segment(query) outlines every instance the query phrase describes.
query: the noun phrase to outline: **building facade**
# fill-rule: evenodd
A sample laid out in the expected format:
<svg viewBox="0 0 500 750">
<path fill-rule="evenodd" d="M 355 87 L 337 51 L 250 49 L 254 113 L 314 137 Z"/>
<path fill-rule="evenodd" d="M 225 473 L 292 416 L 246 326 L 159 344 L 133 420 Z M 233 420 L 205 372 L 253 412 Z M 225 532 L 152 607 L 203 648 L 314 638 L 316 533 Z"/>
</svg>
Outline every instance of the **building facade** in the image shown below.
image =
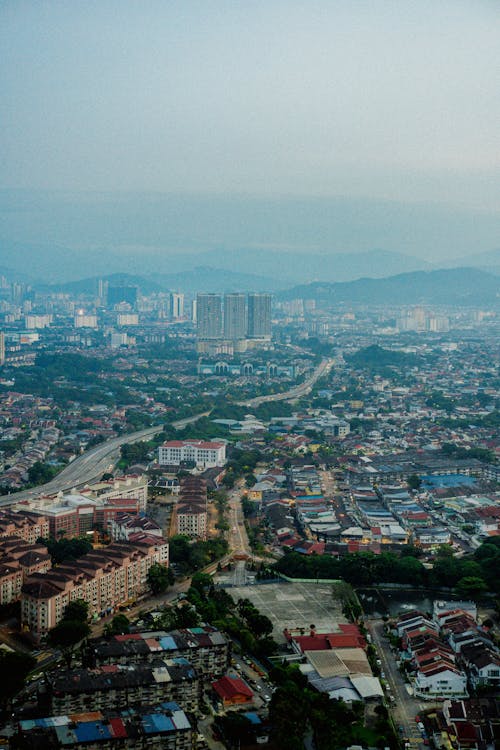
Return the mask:
<svg viewBox="0 0 500 750">
<path fill-rule="evenodd" d="M 30 577 L 22 587 L 21 600 L 21 618 L 23 626 L 29 629 L 37 639 L 43 638 L 50 629 L 59 623 L 68 604 L 77 599 L 83 599 L 89 606 L 89 614 L 95 618 L 111 613 L 120 605 L 134 601 L 148 590 L 147 575 L 151 566 L 156 563 L 168 566 L 168 544 L 165 540 L 145 535 L 133 541 L 112 544 L 105 548 L 92 551 L 78 559 L 75 564 L 62 564 L 45 574 L 37 573 Z"/>
<path fill-rule="evenodd" d="M 187 440 L 183 441 L 177 440 L 173 440 L 164 443 L 159 449 L 158 457 L 160 465 L 167 465 L 178 466 L 184 463 L 194 463 L 197 467 L 204 468 L 223 467 L 226 461 L 226 443 L 217 441 Z"/>
<path fill-rule="evenodd" d="M 248 337 L 252 339 L 258 339 L 271 340 L 271 295 L 263 293 L 250 293 L 248 296 Z"/>
</svg>

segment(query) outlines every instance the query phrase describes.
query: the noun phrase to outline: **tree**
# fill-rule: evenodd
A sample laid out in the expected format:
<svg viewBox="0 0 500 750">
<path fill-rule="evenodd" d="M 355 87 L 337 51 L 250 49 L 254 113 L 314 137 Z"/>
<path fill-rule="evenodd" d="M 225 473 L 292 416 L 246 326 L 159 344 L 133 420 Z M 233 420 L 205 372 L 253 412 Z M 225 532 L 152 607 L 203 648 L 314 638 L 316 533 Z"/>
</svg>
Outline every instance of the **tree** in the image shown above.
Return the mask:
<svg viewBox="0 0 500 750">
<path fill-rule="evenodd" d="M 82 599 L 76 599 L 68 604 L 63 613 L 63 620 L 86 622 L 88 618 L 89 606 L 87 602 Z"/>
<path fill-rule="evenodd" d="M 106 635 L 120 635 L 129 633 L 129 629 L 130 623 L 129 619 L 123 614 L 119 614 L 114 616 L 111 622 L 106 625 L 104 631 Z"/>
<path fill-rule="evenodd" d="M 172 571 L 164 565 L 155 562 L 150 568 L 147 575 L 147 582 L 153 594 L 157 595 L 165 592 L 169 585 L 174 584 L 174 576 Z"/>
<path fill-rule="evenodd" d="M 456 585 L 456 591 L 459 596 L 466 599 L 470 598 L 474 600 L 480 598 L 483 593 L 488 589 L 487 585 L 482 578 L 475 576 L 465 576 L 458 581 Z"/>
<path fill-rule="evenodd" d="M 66 661 L 68 668 L 70 667 L 73 654 L 75 647 L 90 634 L 90 628 L 87 623 L 77 620 L 66 620 L 62 619 L 60 623 L 50 630 L 48 634 L 48 643 L 53 647 L 60 648 Z"/>
<path fill-rule="evenodd" d="M 412 474 L 408 476 L 407 481 L 408 486 L 410 489 L 417 490 L 419 489 L 422 483 L 422 481 L 419 476 L 415 474 Z"/>
</svg>

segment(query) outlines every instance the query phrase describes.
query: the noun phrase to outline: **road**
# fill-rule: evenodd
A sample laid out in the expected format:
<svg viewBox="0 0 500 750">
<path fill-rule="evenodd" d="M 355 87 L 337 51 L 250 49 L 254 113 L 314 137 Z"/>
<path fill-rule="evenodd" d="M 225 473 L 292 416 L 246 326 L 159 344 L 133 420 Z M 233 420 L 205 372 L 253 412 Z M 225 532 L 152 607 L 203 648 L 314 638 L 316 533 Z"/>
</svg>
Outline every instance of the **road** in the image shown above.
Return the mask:
<svg viewBox="0 0 500 750">
<path fill-rule="evenodd" d="M 32 489 L 18 492 L 3 498 L 0 502 L 0 506 L 11 505 L 23 500 L 32 499 L 38 495 L 44 494 L 48 495 L 74 488 L 97 480 L 119 460 L 121 446 L 127 444 L 149 439 L 162 432 L 164 427 L 162 424 L 135 432 L 113 438 L 87 451 L 67 466 L 50 482 Z M 204 412 L 172 423 L 175 428 L 180 429 L 204 416 L 206 416 L 211 412 Z"/>
<path fill-rule="evenodd" d="M 250 407 L 258 406 L 264 403 L 275 401 L 284 401 L 297 399 L 310 392 L 313 386 L 318 379 L 328 373 L 334 363 L 333 359 L 324 358 L 321 362 L 309 378 L 308 378 L 301 384 L 285 392 L 257 397 L 243 402 L 239 402 L 239 405 Z"/>
<path fill-rule="evenodd" d="M 421 710 L 428 710 L 430 706 L 422 703 L 409 694 L 396 662 L 396 658 L 384 633 L 384 623 L 380 620 L 370 620 L 368 626 L 372 637 L 373 643 L 377 649 L 382 664 L 381 669 L 385 674 L 385 678 L 389 686 L 390 694 L 394 696 L 396 702 L 390 707 L 395 723 L 402 728 L 402 736 L 406 738 L 412 748 L 419 748 L 425 750 L 423 739 L 418 729 L 415 717 Z"/>
<path fill-rule="evenodd" d="M 67 491 L 97 480 L 106 472 L 111 470 L 119 458 L 121 446 L 127 444 L 149 439 L 163 431 L 163 425 L 157 425 L 143 430 L 113 438 L 87 451 L 67 466 L 50 482 L 32 489 L 14 493 L 5 497 L 0 500 L 0 507 L 12 505 L 24 500 L 30 500 L 39 495 L 49 495 Z M 290 400 L 298 398 L 309 392 L 316 381 L 330 370 L 333 364 L 333 359 L 323 359 L 308 379 L 303 383 L 285 392 L 258 397 L 238 404 L 250 407 L 273 401 Z M 176 428 L 180 429 L 204 416 L 209 416 L 210 410 L 177 421 L 171 424 Z"/>
</svg>

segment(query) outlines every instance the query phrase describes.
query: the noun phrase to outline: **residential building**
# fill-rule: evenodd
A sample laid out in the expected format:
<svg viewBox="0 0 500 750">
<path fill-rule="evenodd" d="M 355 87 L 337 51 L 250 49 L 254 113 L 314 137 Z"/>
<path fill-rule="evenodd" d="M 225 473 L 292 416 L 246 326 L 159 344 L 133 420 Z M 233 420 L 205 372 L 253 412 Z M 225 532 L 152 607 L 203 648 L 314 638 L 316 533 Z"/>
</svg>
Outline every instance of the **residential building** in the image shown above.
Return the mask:
<svg viewBox="0 0 500 750">
<path fill-rule="evenodd" d="M 48 538 L 49 534 L 49 523 L 46 517 L 29 511 L 15 511 L 8 509 L 2 509 L 0 512 L 0 538 L 14 536 L 18 537 L 31 544 L 35 543 L 38 538 Z"/>
<path fill-rule="evenodd" d="M 252 339 L 260 339 L 271 340 L 271 295 L 263 293 L 250 293 L 248 296 L 248 337 Z"/>
<path fill-rule="evenodd" d="M 228 340 L 233 340 L 244 339 L 247 334 L 247 322 L 246 299 L 246 295 L 241 293 L 233 293 L 224 295 L 224 338 Z"/>
<path fill-rule="evenodd" d="M 197 297 L 196 313 L 197 317 L 197 335 L 199 339 L 221 339 L 223 331 L 222 298 L 220 294 L 204 293 L 199 293 Z"/>
<path fill-rule="evenodd" d="M 184 711 L 197 712 L 200 692 L 200 684 L 197 672 L 186 659 L 180 657 L 166 660 L 157 659 L 148 664 L 112 665 L 90 669 L 60 669 L 45 675 L 53 712 L 57 714 L 73 713 L 88 710 L 106 710 L 125 705 L 158 704 L 164 701 L 175 701 Z"/>
<path fill-rule="evenodd" d="M 22 750 L 39 750 L 43 748 L 66 748 L 70 747 L 74 750 L 113 750 L 113 748 L 136 750 L 136 748 L 156 748 L 160 747 L 164 750 L 192 750 L 194 738 L 192 726 L 185 712 L 174 702 L 166 702 L 151 706 L 141 702 L 140 706 L 134 706 L 133 711 L 128 708 L 104 710 L 88 710 L 83 713 L 74 713 L 34 720 L 24 720 L 19 722 L 19 733 L 16 738 L 17 746 Z"/>
<path fill-rule="evenodd" d="M 182 657 L 188 660 L 200 675 L 221 675 L 225 673 L 230 664 L 231 650 L 231 640 L 210 624 L 195 628 L 170 631 L 149 631 L 127 635 L 127 637 L 118 636 L 88 640 L 84 657 L 84 665 L 91 667 L 113 664 L 125 664 L 148 663 L 157 658 L 168 659 Z"/>
<path fill-rule="evenodd" d="M 171 293 L 169 301 L 169 308 L 170 318 L 173 320 L 178 320 L 184 318 L 184 294 L 180 293 Z"/>
<path fill-rule="evenodd" d="M 35 638 L 41 638 L 61 620 L 65 609 L 70 601 L 81 598 L 89 604 L 89 615 L 96 617 L 113 612 L 118 606 L 134 601 L 148 590 L 147 574 L 152 564 L 159 563 L 168 566 L 168 543 L 154 536 L 136 535 L 128 542 L 114 543 L 105 548 L 91 551 L 73 563 L 62 564 L 47 573 L 34 573 L 22 587 L 21 602 L 21 617 L 23 625 L 31 630 Z"/>
</svg>

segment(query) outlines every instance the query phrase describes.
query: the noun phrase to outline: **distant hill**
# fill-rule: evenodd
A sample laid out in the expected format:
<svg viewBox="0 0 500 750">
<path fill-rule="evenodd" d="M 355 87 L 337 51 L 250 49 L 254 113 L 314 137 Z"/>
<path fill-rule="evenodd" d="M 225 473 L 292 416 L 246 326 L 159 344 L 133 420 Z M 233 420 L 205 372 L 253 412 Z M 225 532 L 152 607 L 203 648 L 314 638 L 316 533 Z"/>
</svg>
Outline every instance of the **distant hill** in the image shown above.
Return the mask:
<svg viewBox="0 0 500 750">
<path fill-rule="evenodd" d="M 295 287 L 281 294 L 280 299 L 292 299 L 296 298 L 313 299 L 333 304 L 340 303 L 375 304 L 439 304 L 491 306 L 500 304 L 500 280 L 492 274 L 472 268 L 451 269 L 401 274 L 381 279 L 362 278 L 352 282 L 334 283 L 319 282 Z"/>
<path fill-rule="evenodd" d="M 113 286 L 137 286 L 142 293 L 147 295 L 155 292 L 172 290 L 184 292 L 209 291 L 223 292 L 253 290 L 258 291 L 268 291 L 281 290 L 288 286 L 284 281 L 259 276 L 255 274 L 246 274 L 208 267 L 198 267 L 193 270 L 169 274 L 163 274 L 159 273 L 154 276 L 119 273 L 96 276 L 73 281 L 48 285 L 37 285 L 42 289 L 74 294 L 96 294 L 99 278 Z"/>
<path fill-rule="evenodd" d="M 252 273 L 246 273 L 217 268 L 199 266 L 190 270 L 169 274 L 159 274 L 155 277 L 164 287 L 174 290 L 189 292 L 199 291 L 201 292 L 264 291 L 284 290 L 289 284 L 281 277 L 276 278 L 262 276 Z"/>
<path fill-rule="evenodd" d="M 143 294 L 147 295 L 152 293 L 166 290 L 162 285 L 148 278 L 131 274 L 121 273 L 111 274 L 91 277 L 69 282 L 59 283 L 43 286 L 38 285 L 38 288 L 77 295 L 80 294 L 97 294 L 99 280 L 107 281 L 112 286 L 136 286 Z"/>
<path fill-rule="evenodd" d="M 471 267 L 480 269 L 498 276 L 500 275 L 500 249 L 496 249 L 491 251 L 481 253 L 474 255 L 469 255 L 447 262 L 441 264 L 442 267 Z"/>
<path fill-rule="evenodd" d="M 278 288 L 277 281 L 283 279 L 293 283 L 301 280 L 312 281 L 319 279 L 330 281 L 350 281 L 364 276 L 377 278 L 417 270 L 429 270 L 434 267 L 425 261 L 395 252 L 380 250 L 372 250 L 364 252 L 341 253 L 284 251 L 271 248 L 243 248 L 227 250 L 217 249 L 208 253 L 199 253 L 181 258 L 173 256 L 172 263 L 187 262 L 203 266 L 210 265 L 227 271 L 251 274 L 257 273 L 273 279 L 273 288 Z"/>
</svg>

